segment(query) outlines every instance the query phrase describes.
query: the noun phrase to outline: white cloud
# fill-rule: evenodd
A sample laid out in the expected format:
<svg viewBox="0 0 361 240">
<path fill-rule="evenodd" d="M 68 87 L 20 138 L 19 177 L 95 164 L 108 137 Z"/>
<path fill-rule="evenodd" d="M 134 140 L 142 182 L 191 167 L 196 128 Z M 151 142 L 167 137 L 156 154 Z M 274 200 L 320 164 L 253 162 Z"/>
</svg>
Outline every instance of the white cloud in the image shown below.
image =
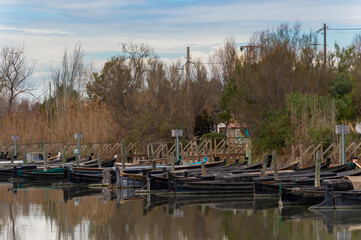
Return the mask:
<svg viewBox="0 0 361 240">
<path fill-rule="evenodd" d="M 276 27 L 281 23 L 287 22 L 292 24 L 299 20 L 305 31 L 320 29 L 325 22 L 332 26 L 356 26 L 361 18 L 359 13 L 361 9 L 360 2 L 313 1 L 309 0 L 301 1 L 292 0 L 288 1 L 227 1 L 218 3 L 197 1 L 180 4 L 175 3 L 153 6 L 151 2 L 144 0 L 125 0 L 121 1 L 101 0 L 71 0 L 59 1 L 37 0 L 30 1 L 20 0 L 0 0 L 0 12 L 12 7 L 12 11 L 18 7 L 26 10 L 24 16 L 19 15 L 11 16 L 12 22 L 0 15 L 0 47 L 15 44 L 24 45 L 29 61 L 36 61 L 35 72 L 33 76 L 34 82 L 48 81 L 50 68 L 56 68 L 60 65 L 65 47 L 71 52 L 75 44 L 80 41 L 85 51 L 92 54 L 121 51 L 117 44 L 121 42 L 144 42 L 154 47 L 157 54 L 169 64 L 179 59 L 183 60 L 186 54 L 186 47 L 190 45 L 193 58 L 199 58 L 204 62 L 208 61 L 208 56 L 214 52 L 216 48 L 222 45 L 225 38 L 232 34 L 238 43 L 247 43 L 254 32 Z M 105 54 L 103 59 L 89 60 L 88 63 L 93 62 L 95 68 L 100 69 L 106 60 L 112 57 Z M 35 18 L 30 21 L 26 18 L 28 13 Z M 38 18 L 36 13 L 44 13 Z"/>
<path fill-rule="evenodd" d="M 28 28 L 30 29 L 24 28 L 19 28 L 2 25 L 0 25 L 0 31 L 8 31 L 12 32 L 12 31 L 16 32 L 20 32 L 32 34 L 44 34 L 49 35 L 53 34 L 64 35 L 72 35 L 75 33 L 53 29 L 36 29 Z"/>
</svg>

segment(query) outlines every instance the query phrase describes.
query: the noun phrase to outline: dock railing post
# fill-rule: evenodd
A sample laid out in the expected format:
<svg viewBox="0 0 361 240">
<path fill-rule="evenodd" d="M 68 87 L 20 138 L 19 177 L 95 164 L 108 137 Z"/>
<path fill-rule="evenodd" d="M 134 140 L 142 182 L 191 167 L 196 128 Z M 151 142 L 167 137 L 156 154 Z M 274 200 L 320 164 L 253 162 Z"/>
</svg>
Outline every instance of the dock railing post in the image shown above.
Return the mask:
<svg viewBox="0 0 361 240">
<path fill-rule="evenodd" d="M 273 150 L 272 154 L 272 158 L 274 171 L 274 181 L 278 181 L 279 178 L 278 173 L 277 159 L 277 155 L 276 150 Z"/>
<path fill-rule="evenodd" d="M 246 143 L 246 157 L 248 157 L 248 161 L 247 164 L 253 163 L 252 162 L 252 153 L 251 149 L 252 147 L 252 143 L 251 139 L 248 139 Z"/>
<path fill-rule="evenodd" d="M 79 167 L 80 165 L 80 157 L 78 153 L 76 155 L 76 166 Z"/>
<path fill-rule="evenodd" d="M 66 157 L 65 148 L 62 148 L 62 166 L 64 169 L 66 162 Z"/>
<path fill-rule="evenodd" d="M 202 172 L 202 176 L 205 176 L 207 174 L 206 169 L 205 161 L 206 162 L 207 161 L 207 157 L 204 157 L 204 161 L 203 159 L 201 163 Z"/>
<path fill-rule="evenodd" d="M 23 157 L 23 164 L 26 165 L 28 164 L 27 159 L 26 152 L 24 152 Z"/>
<path fill-rule="evenodd" d="M 126 142 L 127 141 L 123 140 L 121 142 L 122 149 L 121 147 L 122 151 L 122 168 L 125 169 L 126 153 Z"/>
<path fill-rule="evenodd" d="M 171 171 L 174 172 L 175 170 L 175 164 L 174 157 L 174 153 L 171 153 L 170 157 L 171 167 Z"/>
<path fill-rule="evenodd" d="M 202 159 L 201 164 L 202 176 L 205 176 L 206 174 L 205 164 L 204 160 L 206 160 L 207 158 L 206 156 L 203 161 Z"/>
<path fill-rule="evenodd" d="M 260 176 L 261 174 L 261 177 L 265 177 L 266 175 L 267 164 L 268 158 L 268 154 L 264 153 L 263 156 L 263 163 L 261 172 Z"/>
<path fill-rule="evenodd" d="M 101 161 L 100 154 L 98 154 L 97 157 L 98 164 L 98 168 L 99 168 L 103 167 L 101 165 Z"/>
<path fill-rule="evenodd" d="M 314 185 L 315 187 L 319 187 L 320 185 L 320 177 L 321 161 L 322 161 L 321 156 L 321 152 L 319 149 L 316 154 L 316 158 L 315 171 L 315 181 Z"/>
<path fill-rule="evenodd" d="M 156 161 L 154 158 L 152 161 L 152 170 L 156 170 Z"/>
<path fill-rule="evenodd" d="M 47 167 L 48 157 L 47 149 L 45 146 L 44 151 L 44 171 L 47 171 Z"/>
<path fill-rule="evenodd" d="M 121 187 L 121 178 L 120 171 L 119 167 L 116 167 L 116 187 L 119 188 Z"/>
</svg>

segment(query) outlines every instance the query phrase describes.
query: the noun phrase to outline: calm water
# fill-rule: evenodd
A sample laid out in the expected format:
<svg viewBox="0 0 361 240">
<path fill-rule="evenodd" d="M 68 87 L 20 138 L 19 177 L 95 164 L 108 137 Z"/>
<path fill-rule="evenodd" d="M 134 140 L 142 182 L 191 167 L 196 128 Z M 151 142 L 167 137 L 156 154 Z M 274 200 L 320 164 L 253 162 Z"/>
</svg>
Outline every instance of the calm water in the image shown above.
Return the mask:
<svg viewBox="0 0 361 240">
<path fill-rule="evenodd" d="M 176 198 L 171 197 L 147 196 L 141 197 L 137 196 L 130 190 L 125 190 L 114 192 L 104 189 L 57 188 L 21 185 L 17 186 L 3 183 L 0 187 L 0 239 L 166 239 L 303 239 L 361 239 L 361 210 L 345 211 L 330 211 L 315 213 L 309 212 L 306 207 L 284 207 L 280 209 L 277 201 L 245 199 L 236 196 L 212 198 L 208 196 L 194 197 L 180 196 Z"/>
</svg>

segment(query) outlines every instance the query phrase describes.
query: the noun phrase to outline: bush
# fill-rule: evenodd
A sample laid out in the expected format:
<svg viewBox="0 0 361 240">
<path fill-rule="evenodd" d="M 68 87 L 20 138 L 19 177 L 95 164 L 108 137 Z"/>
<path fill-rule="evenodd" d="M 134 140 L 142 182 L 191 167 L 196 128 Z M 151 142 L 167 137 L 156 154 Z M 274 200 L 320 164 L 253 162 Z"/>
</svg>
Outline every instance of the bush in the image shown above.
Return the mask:
<svg viewBox="0 0 361 240">
<path fill-rule="evenodd" d="M 203 137 L 200 138 L 204 139 L 215 138 L 226 138 L 227 136 L 226 134 L 213 132 L 211 133 L 207 133 L 201 136 Z"/>
</svg>

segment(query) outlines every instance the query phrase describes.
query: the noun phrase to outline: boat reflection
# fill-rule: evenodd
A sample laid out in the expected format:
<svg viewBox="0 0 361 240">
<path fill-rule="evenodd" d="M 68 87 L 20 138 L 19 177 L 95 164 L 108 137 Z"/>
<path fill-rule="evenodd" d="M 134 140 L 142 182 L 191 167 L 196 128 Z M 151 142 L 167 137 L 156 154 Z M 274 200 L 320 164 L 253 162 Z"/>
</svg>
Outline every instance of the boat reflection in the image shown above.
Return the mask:
<svg viewBox="0 0 361 240">
<path fill-rule="evenodd" d="M 323 218 L 323 221 L 327 228 L 329 233 L 333 233 L 335 227 L 341 227 L 349 231 L 360 230 L 361 230 L 361 209 L 337 209 L 321 210 L 317 209 L 319 210 L 310 210 L 316 214 L 317 214 Z"/>
<path fill-rule="evenodd" d="M 247 198 L 243 195 L 234 195 L 236 194 L 228 195 L 165 195 L 147 194 L 140 195 L 143 199 L 143 215 L 145 215 L 149 212 L 158 207 L 162 206 L 165 211 L 168 207 L 168 213 L 172 215 L 175 209 L 179 209 L 180 207 L 192 205 L 200 205 L 203 207 L 207 207 L 219 210 L 228 211 L 242 210 L 249 211 L 255 211 L 267 209 L 272 208 L 277 208 L 279 205 L 278 199 L 272 198 Z"/>
</svg>

